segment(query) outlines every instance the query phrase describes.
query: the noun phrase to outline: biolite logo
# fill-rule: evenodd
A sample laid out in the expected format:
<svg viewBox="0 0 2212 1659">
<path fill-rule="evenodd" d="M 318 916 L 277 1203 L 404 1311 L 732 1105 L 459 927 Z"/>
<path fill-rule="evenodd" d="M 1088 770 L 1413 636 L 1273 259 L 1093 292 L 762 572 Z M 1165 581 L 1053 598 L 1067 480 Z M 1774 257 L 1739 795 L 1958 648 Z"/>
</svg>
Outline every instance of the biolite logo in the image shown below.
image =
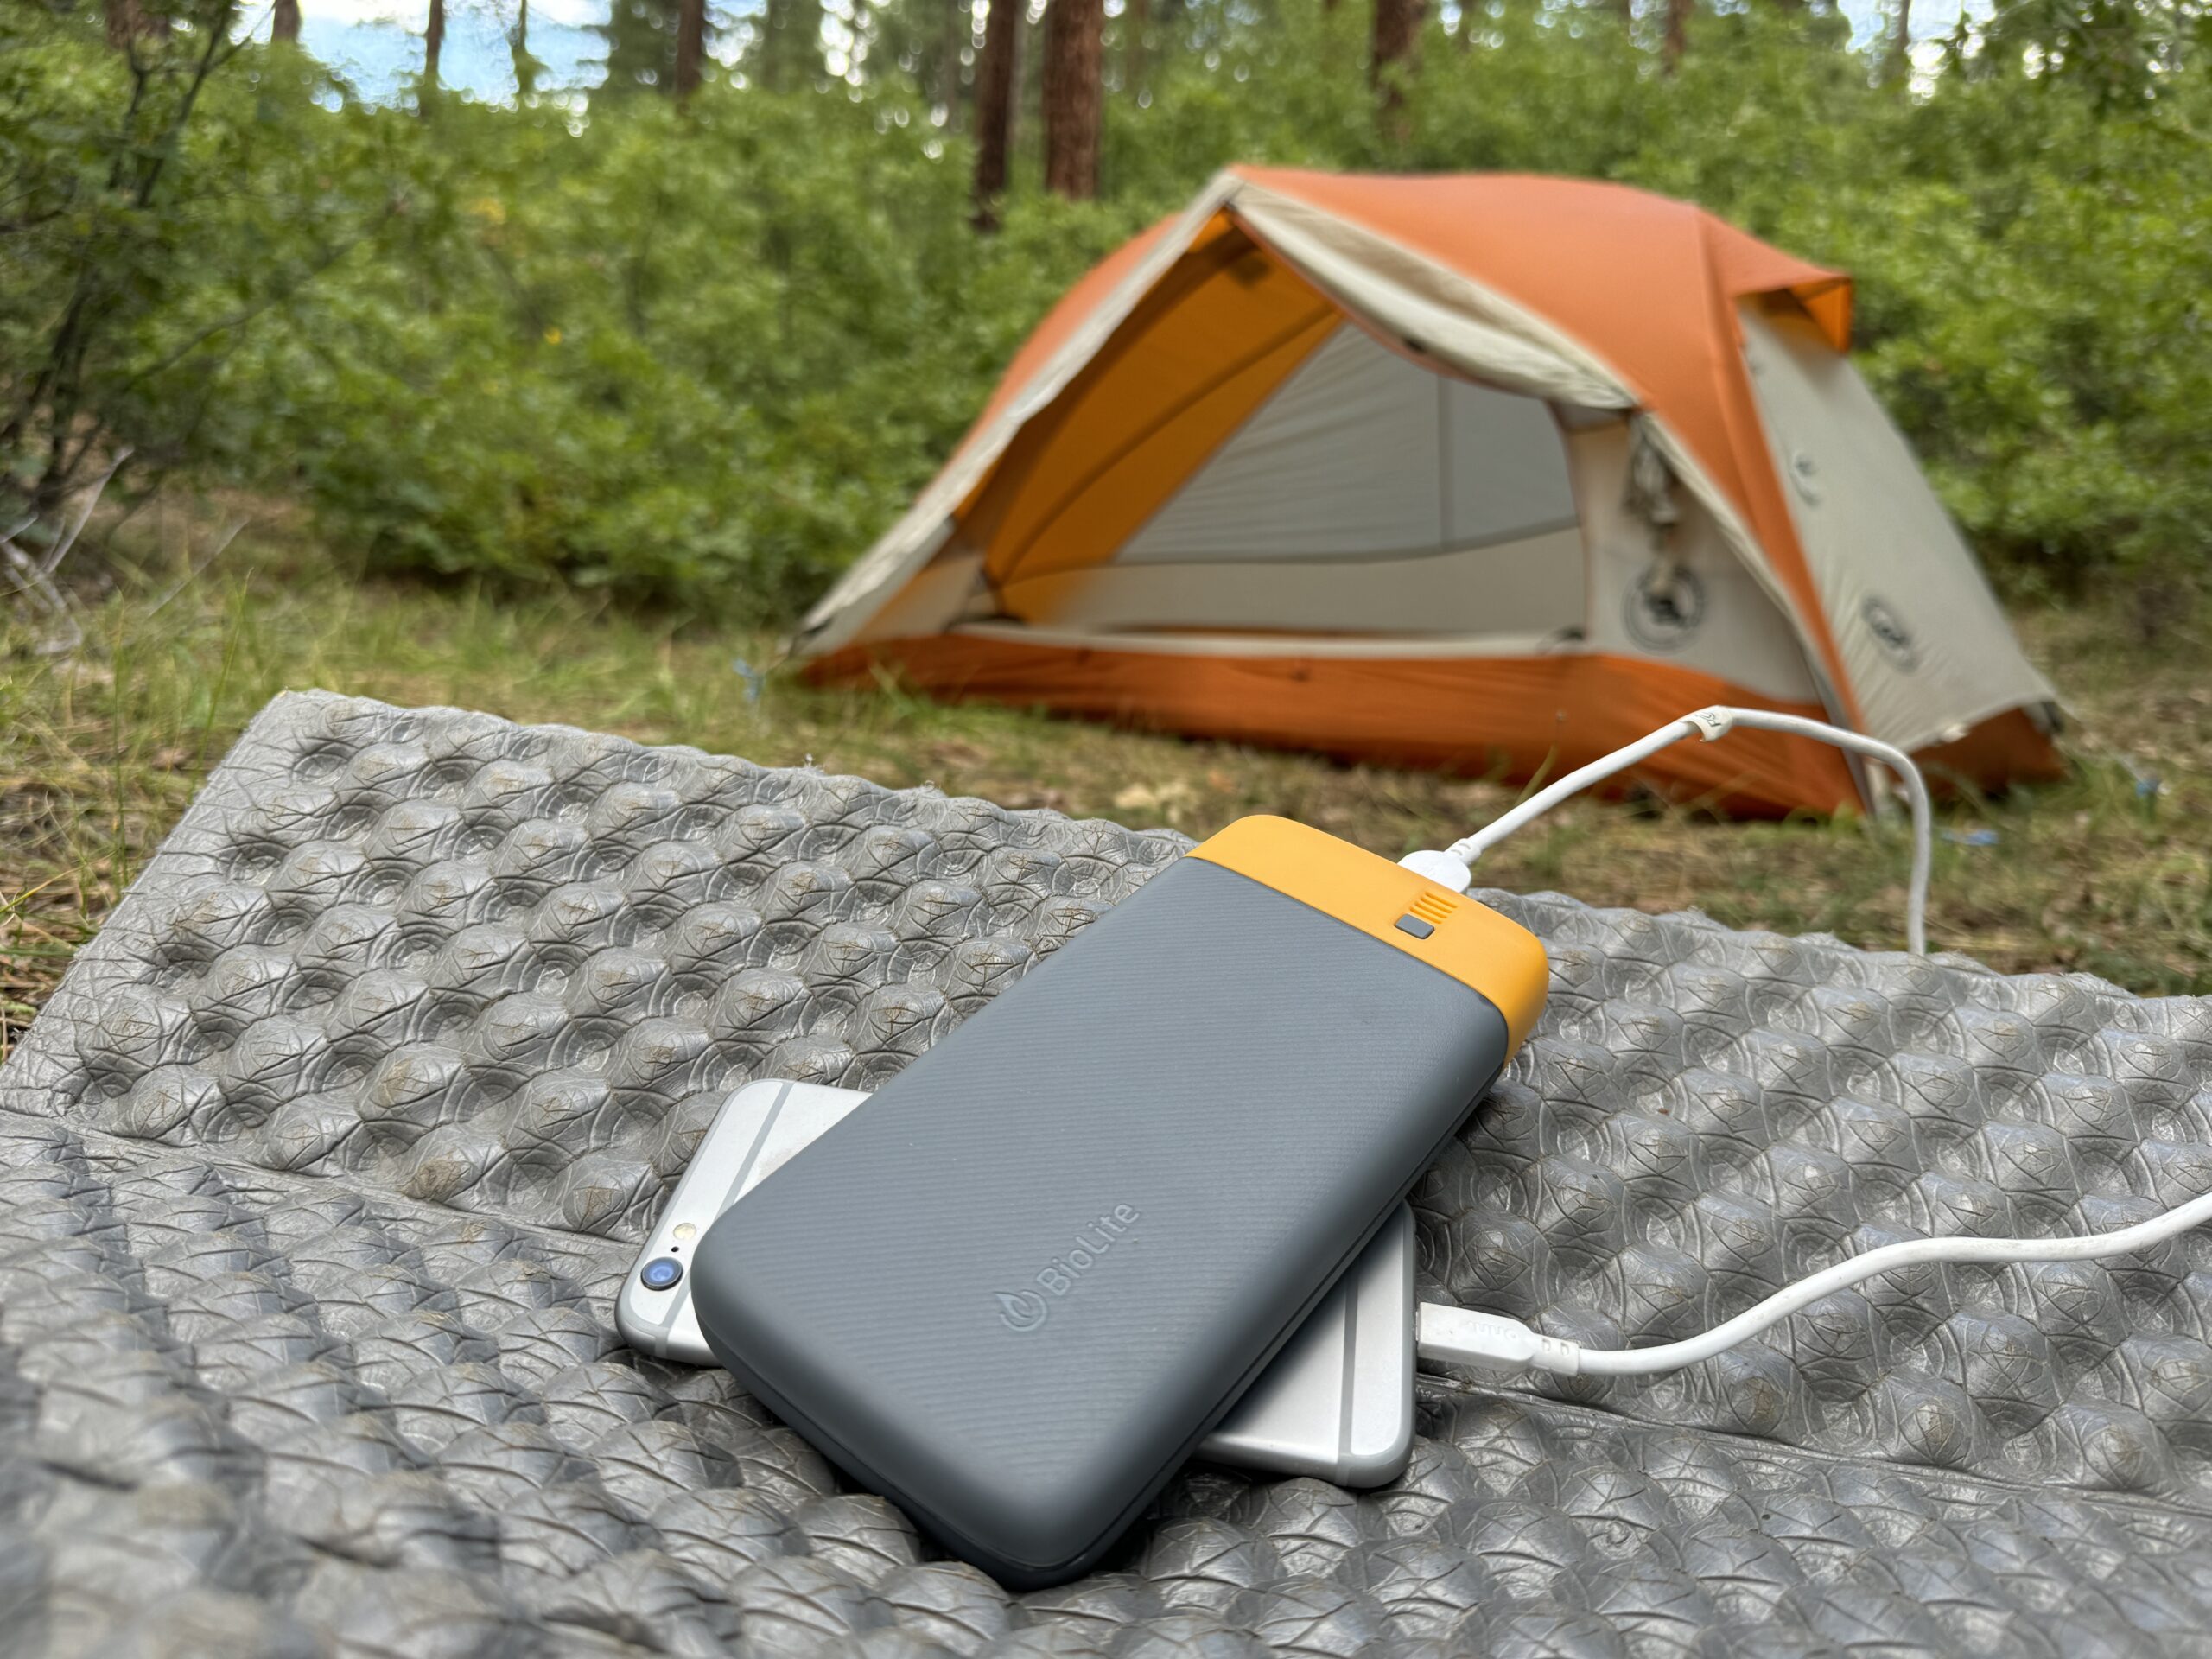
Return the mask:
<svg viewBox="0 0 2212 1659">
<path fill-rule="evenodd" d="M 1034 1291 L 1026 1289 L 1019 1292 L 999 1292 L 995 1294 L 1001 1321 L 1009 1329 L 1018 1332 L 1033 1331 L 1043 1326 L 1051 1310 L 1044 1296 Z"/>
<path fill-rule="evenodd" d="M 1127 1239 L 1143 1213 L 1129 1205 L 1116 1205 L 1074 1233 L 1071 1245 L 1062 1255 L 1055 1255 L 1033 1276 L 1038 1289 L 994 1292 L 1000 1319 L 1009 1330 L 1022 1333 L 1039 1329 L 1046 1321 L 1053 1302 L 1069 1296 L 1116 1245 Z"/>
</svg>

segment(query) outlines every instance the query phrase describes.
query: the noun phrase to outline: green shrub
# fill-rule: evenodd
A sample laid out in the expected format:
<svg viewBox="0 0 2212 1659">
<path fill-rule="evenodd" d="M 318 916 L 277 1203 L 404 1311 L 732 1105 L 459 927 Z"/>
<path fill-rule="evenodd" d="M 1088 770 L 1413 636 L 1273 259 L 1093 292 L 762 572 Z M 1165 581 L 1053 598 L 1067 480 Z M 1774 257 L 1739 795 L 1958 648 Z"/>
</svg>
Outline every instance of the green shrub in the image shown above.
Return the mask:
<svg viewBox="0 0 2212 1659">
<path fill-rule="evenodd" d="M 436 207 L 423 226 L 328 283 L 226 365 L 226 397 L 252 407 L 283 388 L 264 446 L 289 461 L 334 533 L 381 563 L 574 582 L 784 616 L 904 505 L 958 435 L 995 370 L 1063 286 L 1129 227 L 1112 211 L 1047 213 L 1056 234 L 980 239 L 967 227 L 964 174 L 897 99 L 773 95 L 712 88 L 680 114 L 662 99 L 632 99 L 572 134 L 561 118 L 454 105 L 421 138 L 435 154 Z"/>
<path fill-rule="evenodd" d="M 2074 75 L 2024 49 L 2013 10 L 1992 31 L 2010 45 L 1961 56 L 1913 91 L 1887 83 L 1832 13 L 1761 7 L 1700 16 L 1678 73 L 1662 74 L 1647 19 L 1628 29 L 1612 6 L 1491 7 L 1465 46 L 1433 22 L 1400 118 L 1380 121 L 1364 67 L 1364 6 L 1197 0 L 1159 13 L 1142 99 L 1122 87 L 1109 102 L 1106 202 L 1073 207 L 1019 183 L 996 237 L 969 230 L 967 143 L 939 124 L 905 75 L 781 92 L 711 82 L 681 111 L 658 95 L 494 107 L 447 95 L 429 113 L 365 105 L 295 53 L 247 48 L 218 73 L 146 201 L 113 182 L 154 150 L 92 8 L 14 7 L 0 21 L 0 298 L 1 493 L 31 491 L 58 442 L 305 497 L 336 546 L 377 566 L 591 587 L 765 620 L 785 619 L 900 511 L 957 438 L 1021 336 L 1086 264 L 1235 160 L 1380 168 L 1516 168 L 1611 177 L 1695 200 L 1796 252 L 1858 273 L 1862 362 L 1967 530 L 2006 579 L 2031 587 L 2082 583 L 2117 569 L 2199 575 L 2212 517 L 2211 77 L 2176 44 Z M 88 290 L 103 321 L 79 409 L 25 420 L 60 316 Z"/>
</svg>

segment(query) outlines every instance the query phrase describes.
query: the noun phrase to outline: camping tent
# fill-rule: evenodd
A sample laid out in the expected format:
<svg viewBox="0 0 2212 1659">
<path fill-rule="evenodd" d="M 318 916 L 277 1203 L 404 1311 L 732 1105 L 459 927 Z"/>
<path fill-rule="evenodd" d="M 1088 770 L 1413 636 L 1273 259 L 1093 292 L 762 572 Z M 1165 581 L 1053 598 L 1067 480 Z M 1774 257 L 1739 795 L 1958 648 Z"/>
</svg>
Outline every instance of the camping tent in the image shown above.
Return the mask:
<svg viewBox="0 0 2212 1659">
<path fill-rule="evenodd" d="M 910 511 L 809 614 L 798 644 L 817 680 L 859 679 L 887 664 L 920 689 L 1363 759 L 1521 776 L 1578 765 L 1681 713 L 1718 700 L 1824 716 L 1887 740 L 1983 788 L 2055 773 L 2052 689 L 2024 658 L 1972 556 L 1848 359 L 1851 279 L 1777 251 L 1693 207 L 1609 184 L 1525 176 L 1375 177 L 1238 168 L 1084 277 L 1023 346 L 974 429 Z M 1744 810 L 1827 810 L 1866 798 L 1871 782 L 1834 751 L 1800 739 L 1763 734 L 1666 750 L 1644 775 Z"/>
</svg>

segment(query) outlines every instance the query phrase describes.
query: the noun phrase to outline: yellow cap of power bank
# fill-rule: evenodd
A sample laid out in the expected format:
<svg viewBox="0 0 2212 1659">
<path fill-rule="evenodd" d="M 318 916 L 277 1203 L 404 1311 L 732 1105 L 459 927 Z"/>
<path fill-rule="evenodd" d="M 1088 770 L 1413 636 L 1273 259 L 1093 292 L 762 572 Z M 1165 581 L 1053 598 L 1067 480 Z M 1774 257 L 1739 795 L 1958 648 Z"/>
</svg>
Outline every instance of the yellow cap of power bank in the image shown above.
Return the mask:
<svg viewBox="0 0 2212 1659">
<path fill-rule="evenodd" d="M 1279 817 L 1256 815 L 1235 821 L 1188 854 L 1243 874 L 1434 968 L 1486 997 L 1504 1016 L 1515 1049 L 1525 1039 L 1544 1008 L 1549 966 L 1541 944 L 1525 929 L 1485 906 L 1328 833 Z"/>
</svg>

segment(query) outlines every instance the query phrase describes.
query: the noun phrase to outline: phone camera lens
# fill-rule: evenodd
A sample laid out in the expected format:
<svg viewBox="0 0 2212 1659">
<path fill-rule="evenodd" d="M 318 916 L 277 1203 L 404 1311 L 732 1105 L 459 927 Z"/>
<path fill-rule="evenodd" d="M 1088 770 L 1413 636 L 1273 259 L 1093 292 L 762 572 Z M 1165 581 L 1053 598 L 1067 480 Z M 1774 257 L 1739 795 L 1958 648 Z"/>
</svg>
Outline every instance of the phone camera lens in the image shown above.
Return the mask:
<svg viewBox="0 0 2212 1659">
<path fill-rule="evenodd" d="M 640 1271 L 640 1281 L 646 1288 L 656 1291 L 664 1291 L 674 1287 L 683 1277 L 683 1270 L 682 1264 L 671 1258 L 663 1257 L 648 1262 Z"/>
</svg>

